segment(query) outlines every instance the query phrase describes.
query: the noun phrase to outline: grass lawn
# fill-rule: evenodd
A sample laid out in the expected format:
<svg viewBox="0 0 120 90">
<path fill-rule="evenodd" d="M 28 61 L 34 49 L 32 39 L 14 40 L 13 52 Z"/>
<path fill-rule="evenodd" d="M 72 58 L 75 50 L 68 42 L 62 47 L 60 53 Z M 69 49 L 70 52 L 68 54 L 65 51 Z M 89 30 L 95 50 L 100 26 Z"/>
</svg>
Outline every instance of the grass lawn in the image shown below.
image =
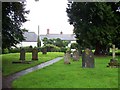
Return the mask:
<svg viewBox="0 0 120 90">
<path fill-rule="evenodd" d="M 61 52 L 49 52 L 45 55 L 44 55 L 40 52 L 38 55 L 38 59 L 40 60 L 36 61 L 35 61 L 30 64 L 12 64 L 12 61 L 19 61 L 19 53 L 15 53 L 7 54 L 0 55 L 1 58 L 2 56 L 2 72 L 3 76 L 6 76 L 14 73 L 25 69 L 36 65 L 41 63 L 55 58 L 59 56 L 63 56 L 65 54 Z M 32 57 L 32 53 L 26 53 L 26 60 L 31 61 Z"/>
<path fill-rule="evenodd" d="M 95 68 L 92 69 L 88 68 L 82 68 L 81 65 L 81 59 L 77 62 L 71 60 L 71 64 L 67 65 L 63 63 L 65 62 L 62 60 L 52 65 L 39 70 L 37 70 L 31 73 L 25 75 L 21 77 L 13 82 L 12 87 L 17 88 L 118 88 L 118 68 L 107 68 L 106 66 L 109 61 L 112 57 L 108 56 L 106 57 L 95 57 Z"/>
</svg>

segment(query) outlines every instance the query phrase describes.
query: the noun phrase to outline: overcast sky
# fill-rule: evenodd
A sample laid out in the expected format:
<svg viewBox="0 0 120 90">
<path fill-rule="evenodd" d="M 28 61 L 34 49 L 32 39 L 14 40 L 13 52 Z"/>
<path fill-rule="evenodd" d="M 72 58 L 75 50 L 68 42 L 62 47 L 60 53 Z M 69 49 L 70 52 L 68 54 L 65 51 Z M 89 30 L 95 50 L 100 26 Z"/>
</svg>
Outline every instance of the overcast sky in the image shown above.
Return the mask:
<svg viewBox="0 0 120 90">
<path fill-rule="evenodd" d="M 63 34 L 72 34 L 73 32 L 73 26 L 69 24 L 67 15 L 66 11 L 67 3 L 69 1 L 65 0 L 40 0 L 37 2 L 34 1 L 36 0 L 27 0 L 27 4 L 26 9 L 29 10 L 30 10 L 30 12 L 27 16 L 30 21 L 27 21 L 24 25 L 23 23 L 23 27 L 29 30 L 29 32 L 35 32 L 37 35 L 38 31 L 38 24 L 40 28 L 40 34 L 46 34 L 46 30 L 49 29 L 50 29 L 50 34 L 59 34 L 62 30 Z"/>
</svg>

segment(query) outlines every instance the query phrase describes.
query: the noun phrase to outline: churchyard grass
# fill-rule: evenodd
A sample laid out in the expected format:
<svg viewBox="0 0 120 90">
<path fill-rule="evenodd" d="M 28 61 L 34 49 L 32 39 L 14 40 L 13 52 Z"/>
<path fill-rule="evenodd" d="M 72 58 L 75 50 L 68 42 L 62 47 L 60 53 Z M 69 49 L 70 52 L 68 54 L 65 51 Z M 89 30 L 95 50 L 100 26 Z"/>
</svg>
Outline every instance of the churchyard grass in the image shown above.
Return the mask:
<svg viewBox="0 0 120 90">
<path fill-rule="evenodd" d="M 19 53 L 15 53 L 7 54 L 0 55 L 1 58 L 2 56 L 2 72 L 3 76 L 6 76 L 17 72 L 25 69 L 39 64 L 46 61 L 53 59 L 57 57 L 62 56 L 65 54 L 61 52 L 48 52 L 47 54 L 43 54 L 40 52 L 39 51 L 38 57 L 38 61 L 34 61 L 30 64 L 12 64 L 12 61 L 21 61 L 19 59 L 20 55 L 19 57 L 20 54 Z M 26 61 L 31 61 L 32 59 L 32 53 L 26 53 Z"/>
<path fill-rule="evenodd" d="M 95 57 L 95 68 L 82 68 L 81 61 L 81 57 L 80 60 L 76 62 L 76 61 L 71 60 L 71 64 L 64 64 L 64 60 L 62 60 L 52 65 L 39 70 L 37 70 L 31 73 L 27 74 L 26 75 L 21 77 L 13 82 L 12 87 L 17 88 L 118 88 L 118 68 L 110 68 L 106 67 L 109 61 L 112 57 L 110 56 L 103 57 L 102 56 L 98 57 Z M 26 81 L 25 82 L 25 83 L 22 82 Z"/>
</svg>

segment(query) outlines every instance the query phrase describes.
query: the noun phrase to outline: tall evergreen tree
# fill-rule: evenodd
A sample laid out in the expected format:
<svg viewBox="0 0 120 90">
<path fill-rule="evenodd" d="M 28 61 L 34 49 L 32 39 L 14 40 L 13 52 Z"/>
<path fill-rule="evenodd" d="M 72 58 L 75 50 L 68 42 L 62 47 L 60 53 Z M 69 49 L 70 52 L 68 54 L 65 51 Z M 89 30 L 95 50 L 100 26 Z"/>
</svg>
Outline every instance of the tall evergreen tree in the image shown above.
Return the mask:
<svg viewBox="0 0 120 90">
<path fill-rule="evenodd" d="M 100 2 L 69 2 L 68 5 L 68 7 L 66 11 L 68 15 L 69 19 L 69 23 L 73 25 L 74 27 L 74 32 L 76 35 L 77 41 L 79 45 L 85 48 L 87 47 L 91 48 L 95 48 L 96 51 L 94 52 L 97 54 L 105 54 L 108 47 L 109 43 L 115 43 L 114 40 L 119 39 L 117 40 L 118 42 L 116 43 L 120 43 L 119 38 L 120 40 L 120 36 L 116 36 L 118 35 L 120 31 L 120 26 L 119 28 L 120 22 L 120 12 L 115 11 L 117 10 L 117 9 L 120 5 L 120 3 L 116 3 Z"/>
</svg>

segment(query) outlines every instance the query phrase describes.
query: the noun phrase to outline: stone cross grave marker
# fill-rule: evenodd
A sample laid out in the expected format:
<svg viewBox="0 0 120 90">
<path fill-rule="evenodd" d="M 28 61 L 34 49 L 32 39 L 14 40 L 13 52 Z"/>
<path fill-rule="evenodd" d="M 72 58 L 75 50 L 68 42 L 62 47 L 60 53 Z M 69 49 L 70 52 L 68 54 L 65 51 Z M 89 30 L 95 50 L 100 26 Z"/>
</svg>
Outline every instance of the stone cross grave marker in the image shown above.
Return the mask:
<svg viewBox="0 0 120 90">
<path fill-rule="evenodd" d="M 120 67 L 120 62 L 119 64 L 118 60 L 115 60 L 115 51 L 119 50 L 117 49 L 119 48 L 115 48 L 115 45 L 112 45 L 112 48 L 110 48 L 112 51 L 112 59 L 110 59 L 110 61 L 107 66 L 108 67 Z"/>
<path fill-rule="evenodd" d="M 85 68 L 94 68 L 95 64 L 94 66 L 94 55 L 92 51 L 90 49 L 86 48 L 82 54 L 82 67 Z"/>
<path fill-rule="evenodd" d="M 38 60 L 38 52 L 37 48 L 34 48 L 32 51 L 32 60 Z"/>
<path fill-rule="evenodd" d="M 74 61 L 78 61 L 80 57 L 79 54 L 78 50 L 76 50 L 75 52 L 74 50 L 72 57 Z"/>
<path fill-rule="evenodd" d="M 25 49 L 23 47 L 20 51 L 20 59 L 23 63 L 25 60 Z"/>
<path fill-rule="evenodd" d="M 71 57 L 70 53 L 66 52 L 64 56 L 64 64 L 70 64 L 70 59 Z"/>
<path fill-rule="evenodd" d="M 115 60 L 115 51 L 119 49 L 114 47 L 116 46 L 114 45 L 113 44 L 111 50 L 112 48 L 112 59 Z"/>
</svg>

